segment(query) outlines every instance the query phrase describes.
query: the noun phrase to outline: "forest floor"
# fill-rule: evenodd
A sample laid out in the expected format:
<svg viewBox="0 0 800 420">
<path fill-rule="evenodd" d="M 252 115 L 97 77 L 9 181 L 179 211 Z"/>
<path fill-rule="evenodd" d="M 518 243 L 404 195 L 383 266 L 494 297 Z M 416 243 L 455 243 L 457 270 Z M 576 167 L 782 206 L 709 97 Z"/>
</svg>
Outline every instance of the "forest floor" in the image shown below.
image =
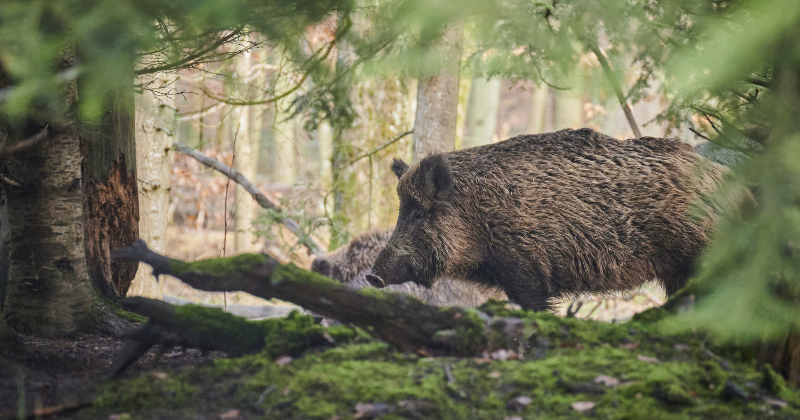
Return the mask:
<svg viewBox="0 0 800 420">
<path fill-rule="evenodd" d="M 16 361 L 0 360 L 0 410 L 5 418 L 17 418 L 18 383 L 25 382 L 26 413 L 33 414 L 36 405 L 44 408 L 77 406 L 50 418 L 109 419 L 395 419 L 566 419 L 591 418 L 636 419 L 760 419 L 765 418 L 800 419 L 800 395 L 769 368 L 756 369 L 751 353 L 740 348 L 716 345 L 702 333 L 667 329 L 660 321 L 665 312 L 658 307 L 621 324 L 561 317 L 550 314 L 510 310 L 505 303 L 492 302 L 480 308 L 486 313 L 525 319 L 527 339 L 516 349 L 502 350 L 476 358 L 428 357 L 398 352 L 362 332 L 345 341 L 291 356 L 264 353 L 237 358 L 171 349 L 157 362 L 152 351 L 133 365 L 120 380 L 104 381 L 106 373 L 122 342 L 114 338 L 87 336 L 75 341 L 28 340 L 26 358 Z"/>
<path fill-rule="evenodd" d="M 98 335 L 83 335 L 72 339 L 50 339 L 22 337 L 21 356 L 12 360 L 0 357 L 0 420 L 17 419 L 20 413 L 19 407 L 20 397 L 26 401 L 25 412 L 33 418 L 40 418 L 34 414 L 36 408 L 56 414 L 47 418 L 58 419 L 73 418 L 74 408 L 90 406 L 98 388 L 106 379 L 113 361 L 123 347 L 123 339 Z M 204 355 L 197 349 L 168 349 L 164 354 L 159 356 L 157 350 L 151 349 L 129 368 L 122 377 L 136 377 L 148 374 L 159 375 L 163 369 L 173 373 L 210 364 L 216 359 L 226 356 L 221 352 L 210 352 Z"/>
</svg>

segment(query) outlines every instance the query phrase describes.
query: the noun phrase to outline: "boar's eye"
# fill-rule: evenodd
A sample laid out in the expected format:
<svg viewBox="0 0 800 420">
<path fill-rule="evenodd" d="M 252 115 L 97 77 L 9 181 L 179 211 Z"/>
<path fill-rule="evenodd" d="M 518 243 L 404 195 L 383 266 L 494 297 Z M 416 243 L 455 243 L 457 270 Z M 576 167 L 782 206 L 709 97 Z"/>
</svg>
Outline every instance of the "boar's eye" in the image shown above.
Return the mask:
<svg viewBox="0 0 800 420">
<path fill-rule="evenodd" d="M 422 211 L 418 210 L 415 210 L 411 212 L 410 217 L 414 220 L 419 220 L 423 219 L 424 215 Z"/>
</svg>

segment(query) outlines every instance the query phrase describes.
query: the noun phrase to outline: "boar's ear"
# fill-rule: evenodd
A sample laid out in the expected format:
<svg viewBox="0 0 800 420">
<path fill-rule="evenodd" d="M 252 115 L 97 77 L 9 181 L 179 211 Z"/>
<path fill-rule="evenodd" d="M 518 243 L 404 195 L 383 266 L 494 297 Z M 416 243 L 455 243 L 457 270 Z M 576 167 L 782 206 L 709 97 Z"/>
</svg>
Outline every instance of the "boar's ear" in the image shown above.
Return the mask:
<svg viewBox="0 0 800 420">
<path fill-rule="evenodd" d="M 424 159 L 421 163 L 421 170 L 425 175 L 426 191 L 431 198 L 437 200 L 450 201 L 453 193 L 453 181 L 449 166 L 444 158 L 441 154 L 437 154 Z"/>
<path fill-rule="evenodd" d="M 401 178 L 404 173 L 408 170 L 409 166 L 403 160 L 395 158 L 392 163 L 391 168 L 392 172 L 396 175 L 398 179 Z"/>
</svg>

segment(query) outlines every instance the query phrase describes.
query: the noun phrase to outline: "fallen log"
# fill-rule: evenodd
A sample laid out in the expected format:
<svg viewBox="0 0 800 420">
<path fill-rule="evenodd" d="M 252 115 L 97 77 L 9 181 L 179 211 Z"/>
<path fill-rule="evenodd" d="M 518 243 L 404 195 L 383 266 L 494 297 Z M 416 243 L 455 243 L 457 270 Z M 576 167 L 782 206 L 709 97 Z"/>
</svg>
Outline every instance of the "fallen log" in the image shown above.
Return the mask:
<svg viewBox="0 0 800 420">
<path fill-rule="evenodd" d="M 140 297 L 119 299 L 118 303 L 126 310 L 148 317 L 147 323 L 124 334 L 126 343 L 112 365 L 110 376 L 116 377 L 153 346 L 160 344 L 162 351 L 175 346 L 198 349 L 204 351 L 222 351 L 232 356 L 263 352 L 269 357 L 288 356 L 295 357 L 309 349 L 326 347 L 351 341 L 358 336 L 356 332 L 346 327 L 336 327 L 328 329 L 314 323 L 313 318 L 295 311 L 287 317 L 253 322 L 218 309 L 194 305 L 173 306 L 162 301 Z"/>
<path fill-rule="evenodd" d="M 373 289 L 353 290 L 320 274 L 301 269 L 292 264 L 282 264 L 265 254 L 245 254 L 233 257 L 203 260 L 191 263 L 169 258 L 149 250 L 143 241 L 137 241 L 133 246 L 117 249 L 112 254 L 113 258 L 143 262 L 152 266 L 154 275 L 169 274 L 197 289 L 207 291 L 242 291 L 267 299 L 275 298 L 294 303 L 323 316 L 338 320 L 344 324 L 363 328 L 374 337 L 390 344 L 401 351 L 433 356 L 478 356 L 500 349 L 518 349 L 523 329 L 522 321 L 515 318 L 490 317 L 477 311 L 456 307 L 440 308 L 427 305 L 411 296 Z M 193 328 L 190 324 L 180 328 Z"/>
</svg>

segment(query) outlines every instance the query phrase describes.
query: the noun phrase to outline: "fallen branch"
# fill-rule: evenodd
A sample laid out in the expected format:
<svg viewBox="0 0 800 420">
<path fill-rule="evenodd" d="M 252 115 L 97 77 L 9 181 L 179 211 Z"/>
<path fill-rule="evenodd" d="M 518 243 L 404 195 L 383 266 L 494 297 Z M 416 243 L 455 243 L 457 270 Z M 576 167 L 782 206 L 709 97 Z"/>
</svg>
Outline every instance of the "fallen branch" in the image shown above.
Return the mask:
<svg viewBox="0 0 800 420">
<path fill-rule="evenodd" d="M 218 309 L 194 305 L 174 306 L 162 301 L 139 297 L 119 299 L 118 303 L 125 309 L 148 317 L 147 323 L 123 335 L 127 342 L 113 363 L 110 376 L 116 377 L 153 346 L 159 344 L 162 352 L 175 346 L 199 349 L 205 351 L 222 351 L 234 357 L 263 351 L 268 357 L 296 356 L 311 348 L 329 347 L 336 342 L 342 343 L 357 336 L 354 331 L 341 327 L 330 334 L 320 325 L 315 324 L 312 318 L 298 313 L 283 318 L 252 322 Z M 281 338 L 268 343 L 268 338 Z"/>
<path fill-rule="evenodd" d="M 502 348 L 517 349 L 520 344 L 517 340 L 522 334 L 523 322 L 515 318 L 492 318 L 478 312 L 455 307 L 444 309 L 427 305 L 410 296 L 372 289 L 353 290 L 320 274 L 301 269 L 291 264 L 283 265 L 265 255 L 245 254 L 233 257 L 205 260 L 189 263 L 169 258 L 149 250 L 143 241 L 138 241 L 134 246 L 117 249 L 111 255 L 116 259 L 139 261 L 152 266 L 153 275 L 169 274 L 194 288 L 205 291 L 242 291 L 267 299 L 275 298 L 297 304 L 320 315 L 338 320 L 345 324 L 364 328 L 374 337 L 390 344 L 400 350 L 425 355 L 476 356 Z"/>
<path fill-rule="evenodd" d="M 210 157 L 181 143 L 176 142 L 172 144 L 174 149 L 195 159 L 207 166 L 218 171 L 243 187 L 246 191 L 250 193 L 255 200 L 262 208 L 283 211 L 280 205 L 274 200 L 258 189 L 258 187 L 238 171 L 213 158 Z M 311 253 L 318 256 L 324 254 L 323 248 L 319 241 L 312 237 L 309 237 L 310 244 L 303 244 Z M 299 238 L 300 225 L 293 219 L 286 217 L 281 221 L 289 230 Z"/>
</svg>

